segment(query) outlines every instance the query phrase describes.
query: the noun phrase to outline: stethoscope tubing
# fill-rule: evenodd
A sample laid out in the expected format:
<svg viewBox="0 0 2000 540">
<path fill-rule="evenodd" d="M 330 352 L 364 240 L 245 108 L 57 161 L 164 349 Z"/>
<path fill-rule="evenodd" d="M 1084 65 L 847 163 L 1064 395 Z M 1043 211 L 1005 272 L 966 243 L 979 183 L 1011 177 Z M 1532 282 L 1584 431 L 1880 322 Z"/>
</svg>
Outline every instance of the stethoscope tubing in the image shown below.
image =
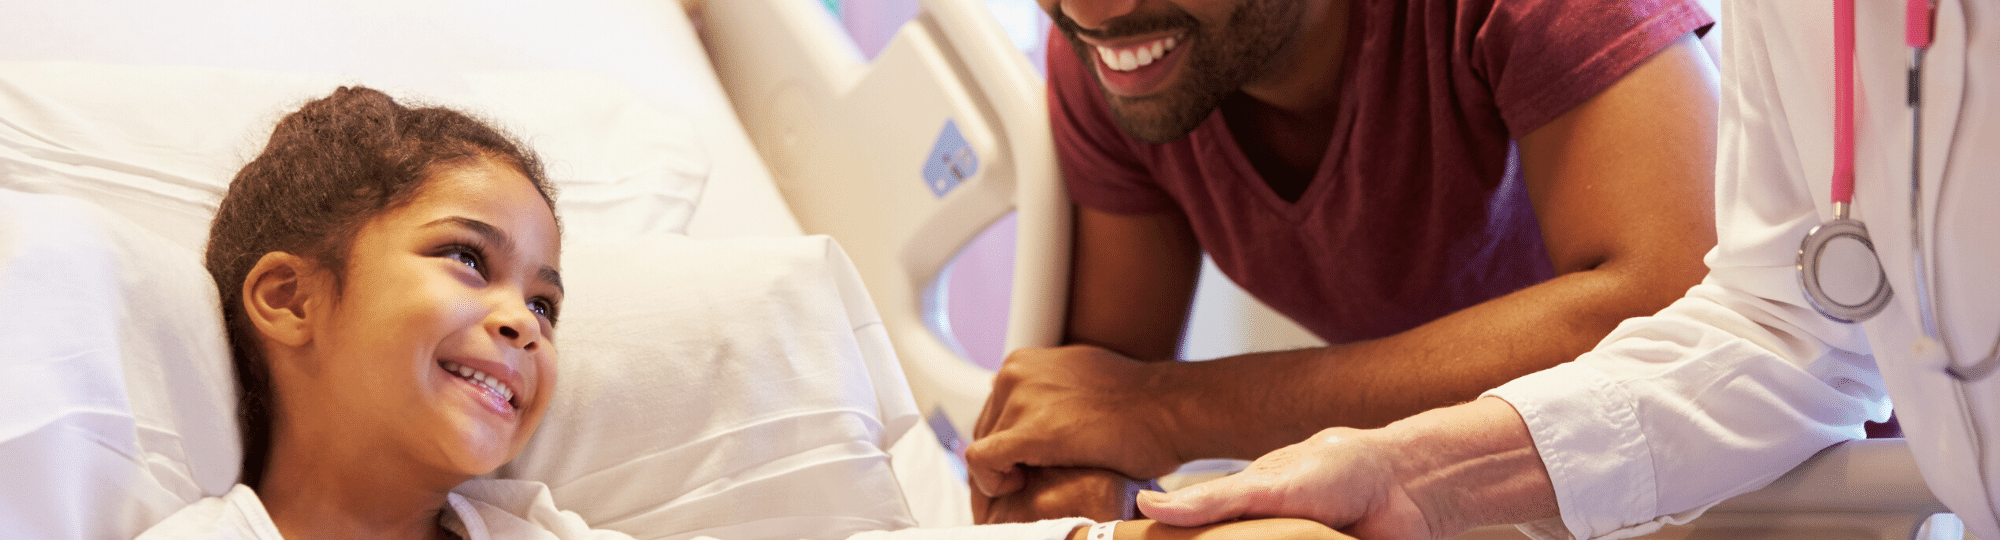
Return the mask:
<svg viewBox="0 0 2000 540">
<path fill-rule="evenodd" d="M 1831 182 L 1834 218 L 1812 229 L 1802 241 L 1797 265 L 1801 287 L 1813 309 L 1831 320 L 1851 324 L 1865 321 L 1879 314 L 1894 295 L 1864 223 L 1850 218 L 1854 192 L 1854 53 L 1855 49 L 1854 0 L 1835 0 L 1835 160 Z M 1920 322 L 1925 337 L 1940 342 L 1948 359 L 1945 371 L 1960 381 L 1980 380 L 2000 368 L 2000 354 L 1991 354 L 1974 365 L 1961 367 L 1945 336 L 1933 294 L 1931 250 L 1924 249 L 1922 162 L 1921 70 L 1925 53 L 1931 44 L 1934 7 L 1929 0 L 1905 0 L 1905 42 L 1910 50 L 1906 101 L 1911 113 L 1910 202 L 1911 262 Z M 1857 242 L 1867 250 L 1877 276 L 1874 290 L 1860 302 L 1846 303 L 1828 294 L 1822 282 L 1822 259 L 1829 247 L 1842 240 Z"/>
<path fill-rule="evenodd" d="M 1848 324 L 1863 322 L 1877 315 L 1888 305 L 1893 293 L 1864 223 L 1850 218 L 1855 179 L 1854 78 L 1854 0 L 1834 0 L 1835 29 L 1834 110 L 1834 164 L 1830 183 L 1834 218 L 1811 229 L 1801 243 L 1796 265 L 1801 288 L 1811 306 L 1825 318 Z M 1868 254 L 1875 280 L 1872 290 L 1859 301 L 1850 303 L 1828 294 L 1821 280 L 1824 275 L 1822 265 L 1826 252 L 1843 241 L 1858 243 Z"/>
</svg>

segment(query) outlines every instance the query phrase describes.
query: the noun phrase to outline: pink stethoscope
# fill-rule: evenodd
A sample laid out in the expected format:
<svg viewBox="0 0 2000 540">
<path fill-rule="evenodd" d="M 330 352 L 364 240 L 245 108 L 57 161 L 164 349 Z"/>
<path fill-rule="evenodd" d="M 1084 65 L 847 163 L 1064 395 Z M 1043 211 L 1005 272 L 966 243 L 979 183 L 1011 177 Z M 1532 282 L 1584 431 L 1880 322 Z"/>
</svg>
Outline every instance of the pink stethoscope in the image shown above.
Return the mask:
<svg viewBox="0 0 2000 540">
<path fill-rule="evenodd" d="M 1832 176 L 1833 219 L 1812 229 L 1801 244 L 1797 265 L 1801 286 L 1812 306 L 1825 317 L 1843 323 L 1858 323 L 1872 318 L 1885 307 L 1893 294 L 1863 223 L 1849 217 L 1854 185 L 1854 0 L 1835 0 L 1835 164 Z M 1911 109 L 1911 244 L 1917 298 L 1925 336 L 1939 340 L 1938 322 L 1932 301 L 1921 235 L 1921 132 L 1920 91 L 1922 58 L 1932 39 L 1932 6 L 1929 0 L 1906 0 L 1906 45 L 1912 50 L 1908 67 L 1907 103 Z M 1945 371 L 1963 382 L 1982 378 L 2000 367 L 2000 355 L 1993 355 L 1969 367 L 1950 363 Z M 1825 279 L 1828 270 L 1836 268 L 1859 273 Z M 1871 285 L 1866 278 L 1871 269 L 1875 279 Z"/>
</svg>

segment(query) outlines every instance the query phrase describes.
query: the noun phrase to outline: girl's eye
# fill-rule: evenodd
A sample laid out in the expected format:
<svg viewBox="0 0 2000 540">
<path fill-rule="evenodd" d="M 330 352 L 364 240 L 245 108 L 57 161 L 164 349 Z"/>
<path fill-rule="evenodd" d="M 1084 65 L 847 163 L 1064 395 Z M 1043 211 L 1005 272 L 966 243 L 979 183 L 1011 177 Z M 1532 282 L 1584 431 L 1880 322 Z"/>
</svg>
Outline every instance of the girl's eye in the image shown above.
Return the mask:
<svg viewBox="0 0 2000 540">
<path fill-rule="evenodd" d="M 475 249 L 464 247 L 453 247 L 444 253 L 442 256 L 465 265 L 470 268 L 483 274 L 482 262 L 479 254 Z"/>
<path fill-rule="evenodd" d="M 535 298 L 528 301 L 528 306 L 531 312 L 548 320 L 552 324 L 556 321 L 558 312 L 556 305 L 550 300 L 543 298 Z"/>
</svg>

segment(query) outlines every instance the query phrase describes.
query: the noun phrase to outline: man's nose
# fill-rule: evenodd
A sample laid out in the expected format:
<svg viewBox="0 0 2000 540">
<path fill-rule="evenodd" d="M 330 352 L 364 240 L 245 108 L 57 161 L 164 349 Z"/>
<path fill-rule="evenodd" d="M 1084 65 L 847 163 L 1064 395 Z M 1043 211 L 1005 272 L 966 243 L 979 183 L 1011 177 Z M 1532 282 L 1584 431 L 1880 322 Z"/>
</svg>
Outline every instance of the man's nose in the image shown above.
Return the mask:
<svg viewBox="0 0 2000 540">
<path fill-rule="evenodd" d="M 1063 14 L 1082 28 L 1091 29 L 1102 29 L 1106 22 L 1131 13 L 1137 6 L 1140 0 L 1060 0 L 1060 8 Z"/>
</svg>

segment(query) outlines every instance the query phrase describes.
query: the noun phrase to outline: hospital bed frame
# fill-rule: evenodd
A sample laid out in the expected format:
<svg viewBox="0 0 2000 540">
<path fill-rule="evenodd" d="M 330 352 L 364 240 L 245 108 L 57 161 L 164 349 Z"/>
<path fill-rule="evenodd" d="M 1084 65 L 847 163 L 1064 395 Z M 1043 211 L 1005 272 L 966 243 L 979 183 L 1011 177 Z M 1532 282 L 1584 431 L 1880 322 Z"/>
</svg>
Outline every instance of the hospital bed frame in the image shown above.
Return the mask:
<svg viewBox="0 0 2000 540">
<path fill-rule="evenodd" d="M 958 250 L 1010 210 L 1018 211 L 1019 231 L 1006 348 L 1055 344 L 1060 338 L 1068 270 L 1069 201 L 1058 183 L 1040 76 L 1007 38 L 980 1 L 925 2 L 917 18 L 904 26 L 872 63 L 866 61 L 828 13 L 815 2 L 803 0 L 717 0 L 696 5 L 715 69 L 788 205 L 808 234 L 828 233 L 843 244 L 870 288 L 923 411 L 942 410 L 961 431 L 973 425 L 993 374 L 966 361 L 926 322 L 930 286 Z M 965 144 L 959 147 L 946 131 L 955 131 Z"/>
<path fill-rule="evenodd" d="M 1053 345 L 1059 341 L 1066 299 L 1071 206 L 1058 180 L 1041 77 L 1009 40 L 980 0 L 922 0 L 920 13 L 902 28 L 875 60 L 867 62 L 819 2 L 807 0 L 686 0 L 723 86 L 804 231 L 832 235 L 846 248 L 871 292 L 923 411 L 939 410 L 958 431 L 970 428 L 983 403 L 993 374 L 970 363 L 927 322 L 933 282 L 960 248 L 1009 211 L 1018 212 L 1018 235 L 1006 348 Z M 1899 440 L 1852 441 L 1826 450 L 1763 489 L 1728 500 L 1691 523 L 1666 527 L 1646 538 L 1903 539 L 1915 537 L 1930 516 L 1946 511 L 1925 488 L 1908 448 Z M 1459 538 L 1521 538 L 1512 527 L 1487 527 Z M 1951 530 L 1924 530 L 1934 538 Z"/>
</svg>

